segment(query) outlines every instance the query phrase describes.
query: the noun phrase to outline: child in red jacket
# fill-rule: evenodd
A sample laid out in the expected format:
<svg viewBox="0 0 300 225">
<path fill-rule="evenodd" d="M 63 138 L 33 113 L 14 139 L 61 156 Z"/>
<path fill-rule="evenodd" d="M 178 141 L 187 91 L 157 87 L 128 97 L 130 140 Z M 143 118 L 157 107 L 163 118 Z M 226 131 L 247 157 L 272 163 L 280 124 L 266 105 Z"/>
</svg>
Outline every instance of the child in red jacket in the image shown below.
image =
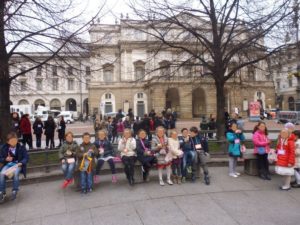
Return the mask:
<svg viewBox="0 0 300 225">
<path fill-rule="evenodd" d="M 283 129 L 280 134 L 278 141 L 276 151 L 277 149 L 277 161 L 275 169 L 277 174 L 282 175 L 283 177 L 284 184 L 279 188 L 282 190 L 290 190 L 291 188 L 290 184 L 291 180 L 291 177 L 294 173 L 293 167 L 295 163 L 295 147 L 294 136 L 289 135 L 291 134 L 288 129 Z"/>
</svg>

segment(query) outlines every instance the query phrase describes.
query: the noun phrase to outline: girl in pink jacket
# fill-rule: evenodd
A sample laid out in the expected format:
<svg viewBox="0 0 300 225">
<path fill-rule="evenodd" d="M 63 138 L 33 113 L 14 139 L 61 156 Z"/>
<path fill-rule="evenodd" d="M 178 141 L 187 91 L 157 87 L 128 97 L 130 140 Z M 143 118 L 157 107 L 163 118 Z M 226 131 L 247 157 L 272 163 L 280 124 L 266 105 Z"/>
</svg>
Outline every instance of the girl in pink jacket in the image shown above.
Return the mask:
<svg viewBox="0 0 300 225">
<path fill-rule="evenodd" d="M 258 162 L 257 167 L 258 165 L 258 173 L 260 178 L 264 180 L 271 180 L 271 178 L 269 170 L 268 153 L 270 152 L 270 141 L 268 137 L 268 131 L 264 122 L 260 122 L 254 127 L 253 134 L 253 138 L 252 138 L 254 145 L 254 154 L 257 154 L 257 158 Z"/>
</svg>

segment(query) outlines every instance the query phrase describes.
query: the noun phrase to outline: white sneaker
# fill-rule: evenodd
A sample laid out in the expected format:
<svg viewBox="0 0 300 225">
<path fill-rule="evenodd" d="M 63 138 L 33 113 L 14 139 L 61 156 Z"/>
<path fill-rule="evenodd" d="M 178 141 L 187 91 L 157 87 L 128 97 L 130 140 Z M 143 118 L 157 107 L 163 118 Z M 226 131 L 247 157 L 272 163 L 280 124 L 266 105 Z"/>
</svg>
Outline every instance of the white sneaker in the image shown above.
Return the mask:
<svg viewBox="0 0 300 225">
<path fill-rule="evenodd" d="M 240 176 L 241 174 L 237 172 L 236 171 L 235 175 Z"/>
<path fill-rule="evenodd" d="M 169 179 L 168 178 L 167 182 L 169 185 L 173 185 L 173 182 Z"/>
<path fill-rule="evenodd" d="M 164 186 L 165 184 L 163 180 L 160 180 L 159 183 L 161 186 Z"/>
<path fill-rule="evenodd" d="M 239 176 L 235 175 L 237 174 L 231 173 L 228 175 L 231 177 L 237 178 Z"/>
</svg>

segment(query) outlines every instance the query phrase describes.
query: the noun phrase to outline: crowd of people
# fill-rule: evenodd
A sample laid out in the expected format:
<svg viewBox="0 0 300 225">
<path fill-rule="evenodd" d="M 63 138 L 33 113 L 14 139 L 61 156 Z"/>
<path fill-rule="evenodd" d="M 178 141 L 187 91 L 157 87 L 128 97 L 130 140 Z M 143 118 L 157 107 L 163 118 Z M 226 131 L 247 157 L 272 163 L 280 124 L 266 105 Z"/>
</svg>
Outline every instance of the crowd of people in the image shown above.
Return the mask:
<svg viewBox="0 0 300 225">
<path fill-rule="evenodd" d="M 81 192 L 83 194 L 92 192 L 95 184 L 101 181 L 101 170 L 106 161 L 109 165 L 112 176 L 112 183 L 118 183 L 115 164 L 122 162 L 124 167 L 124 172 L 130 186 L 135 184 L 135 171 L 136 161 L 140 162 L 144 182 L 149 182 L 151 169 L 155 167 L 158 171 L 158 180 L 160 186 L 186 183 L 189 178 L 193 183 L 196 179 L 196 172 L 198 164 L 203 171 L 203 180 L 206 185 L 210 185 L 210 176 L 206 162 L 209 156 L 208 139 L 197 127 L 183 128 L 179 134 L 175 127 L 177 117 L 169 109 L 160 117 L 153 111 L 141 118 L 134 119 L 131 109 L 125 117 L 120 110 L 115 118 L 108 117 L 100 122 L 96 120 L 94 125 L 95 131 L 95 141 L 91 142 L 91 134 L 87 132 L 83 133 L 81 145 L 77 143 L 72 132 L 65 133 L 66 127 L 62 117 L 57 125 L 51 117 L 43 124 L 38 117 L 33 125 L 34 133 L 37 137 L 37 146 L 40 146 L 42 133 L 46 134 L 46 144 L 53 147 L 53 138 L 55 129 L 57 129 L 60 142 L 59 158 L 64 176 L 64 180 L 61 187 L 64 189 L 74 182 L 74 179 L 78 173 Z M 254 146 L 254 152 L 257 156 L 257 166 L 259 177 L 264 180 L 272 180 L 269 168 L 269 162 L 276 162 L 275 169 L 276 173 L 283 176 L 283 182 L 279 189 L 286 190 L 300 187 L 300 131 L 296 131 L 294 125 L 290 123 L 285 124 L 278 137 L 276 148 L 271 149 L 271 141 L 268 137 L 268 130 L 264 122 L 259 122 L 254 127 L 252 139 Z M 23 173 L 26 177 L 26 165 L 29 159 L 26 148 L 26 144 L 32 147 L 32 138 L 28 131 L 31 125 L 25 114 L 19 121 L 16 114 L 12 114 L 14 131 L 7 135 L 6 143 L 2 147 L 0 151 L 0 202 L 4 202 L 6 195 L 6 178 L 13 178 L 13 187 L 11 199 L 15 199 L 19 189 L 19 174 Z M 229 170 L 229 176 L 236 179 L 241 175 L 237 170 L 237 162 L 246 150 L 244 142 L 245 138 L 242 127 L 232 118 L 227 124 L 226 138 L 228 142 Z M 18 143 L 19 136 L 23 135 L 22 144 Z M 113 149 L 113 144 L 118 144 L 117 151 Z M 295 181 L 291 182 L 292 176 L 295 176 Z"/>
</svg>

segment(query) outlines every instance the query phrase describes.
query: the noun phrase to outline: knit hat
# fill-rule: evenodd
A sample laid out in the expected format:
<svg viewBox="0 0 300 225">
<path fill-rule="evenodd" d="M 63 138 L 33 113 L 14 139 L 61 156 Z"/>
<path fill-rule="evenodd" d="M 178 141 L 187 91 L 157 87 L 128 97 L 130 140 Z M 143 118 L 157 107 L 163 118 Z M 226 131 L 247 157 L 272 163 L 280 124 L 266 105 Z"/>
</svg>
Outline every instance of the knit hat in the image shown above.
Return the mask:
<svg viewBox="0 0 300 225">
<path fill-rule="evenodd" d="M 284 127 L 284 128 L 289 129 L 294 129 L 295 127 L 295 125 L 293 123 L 289 122 L 285 124 Z"/>
</svg>

